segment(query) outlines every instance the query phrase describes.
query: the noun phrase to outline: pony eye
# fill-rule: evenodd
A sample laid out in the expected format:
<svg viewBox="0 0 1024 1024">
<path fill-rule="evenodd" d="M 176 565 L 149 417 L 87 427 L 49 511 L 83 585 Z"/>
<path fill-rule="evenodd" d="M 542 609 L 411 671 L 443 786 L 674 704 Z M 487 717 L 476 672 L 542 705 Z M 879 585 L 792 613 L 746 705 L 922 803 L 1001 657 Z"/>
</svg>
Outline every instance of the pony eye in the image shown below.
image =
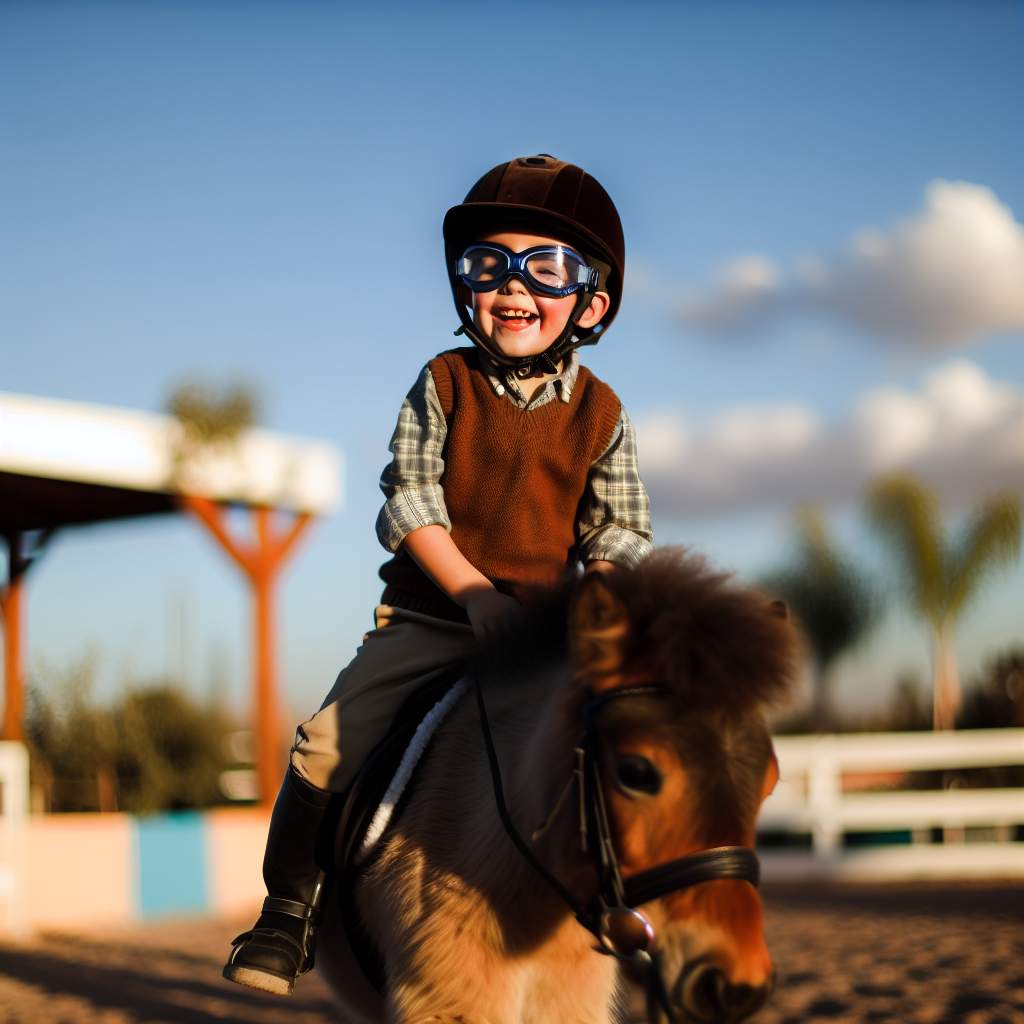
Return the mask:
<svg viewBox="0 0 1024 1024">
<path fill-rule="evenodd" d="M 617 759 L 615 767 L 618 784 L 624 789 L 653 795 L 660 791 L 662 784 L 662 778 L 660 773 L 650 761 L 638 755 L 624 755 Z"/>
</svg>

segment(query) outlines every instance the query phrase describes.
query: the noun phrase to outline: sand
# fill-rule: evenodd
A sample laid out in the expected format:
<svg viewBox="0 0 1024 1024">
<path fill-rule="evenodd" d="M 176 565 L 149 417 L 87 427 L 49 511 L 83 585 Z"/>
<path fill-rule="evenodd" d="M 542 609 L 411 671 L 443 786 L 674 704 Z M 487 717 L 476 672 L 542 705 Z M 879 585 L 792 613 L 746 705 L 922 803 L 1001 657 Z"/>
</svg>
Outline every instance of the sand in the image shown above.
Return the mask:
<svg viewBox="0 0 1024 1024">
<path fill-rule="evenodd" d="M 765 893 L 769 940 L 779 972 L 779 986 L 770 1004 L 753 1019 L 759 1024 L 918 1024 L 1024 1024 L 1024 887 L 1005 885 L 773 888 Z M 87 935 L 48 933 L 23 943 L 0 943 L 0 1020 L 14 1024 L 105 1024 L 259 1022 L 287 1020 L 292 1024 L 338 1023 L 325 989 L 315 976 L 302 979 L 295 995 L 286 1001 L 243 990 L 220 979 L 220 967 L 231 937 L 249 922 L 204 919 L 153 923 L 131 928 L 97 930 Z"/>
</svg>

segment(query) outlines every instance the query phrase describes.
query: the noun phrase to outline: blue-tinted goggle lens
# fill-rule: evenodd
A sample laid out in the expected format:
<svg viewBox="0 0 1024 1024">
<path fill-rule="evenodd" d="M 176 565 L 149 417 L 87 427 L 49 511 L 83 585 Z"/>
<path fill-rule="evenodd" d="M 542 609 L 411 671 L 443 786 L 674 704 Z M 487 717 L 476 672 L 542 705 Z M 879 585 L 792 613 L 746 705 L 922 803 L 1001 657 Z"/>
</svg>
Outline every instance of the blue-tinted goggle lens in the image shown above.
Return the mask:
<svg viewBox="0 0 1024 1024">
<path fill-rule="evenodd" d="M 592 292 L 597 289 L 598 271 L 587 264 L 582 256 L 567 246 L 538 246 L 516 253 L 496 243 L 480 243 L 468 247 L 456 262 L 456 274 L 463 283 L 475 293 L 498 289 L 513 275 L 519 276 L 532 291 L 559 297 L 575 293 L 582 288 Z"/>
</svg>

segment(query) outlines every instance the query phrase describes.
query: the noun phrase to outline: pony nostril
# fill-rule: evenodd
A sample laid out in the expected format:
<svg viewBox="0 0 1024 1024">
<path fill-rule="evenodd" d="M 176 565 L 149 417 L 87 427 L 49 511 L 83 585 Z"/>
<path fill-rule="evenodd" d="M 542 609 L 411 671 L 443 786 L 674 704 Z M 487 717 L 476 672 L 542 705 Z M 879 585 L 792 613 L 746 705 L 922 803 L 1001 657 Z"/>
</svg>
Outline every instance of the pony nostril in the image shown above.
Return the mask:
<svg viewBox="0 0 1024 1024">
<path fill-rule="evenodd" d="M 722 995 L 728 984 L 723 972 L 712 964 L 705 962 L 689 965 L 684 969 L 675 987 L 675 1001 L 687 1015 L 698 1021 L 712 1022 L 718 1019 L 723 1008 Z"/>
<path fill-rule="evenodd" d="M 704 1022 L 738 1022 L 746 1019 L 763 1007 L 771 991 L 771 984 L 758 987 L 745 984 L 731 984 L 722 970 L 713 964 L 704 962 L 690 965 L 684 969 L 674 989 L 674 1000 L 681 1010 L 694 1020 Z"/>
<path fill-rule="evenodd" d="M 756 987 L 748 985 L 727 985 L 724 993 L 724 1003 L 722 1009 L 728 1016 L 727 1020 L 738 1021 L 745 1020 L 764 1006 L 770 993 L 769 986 Z"/>
</svg>

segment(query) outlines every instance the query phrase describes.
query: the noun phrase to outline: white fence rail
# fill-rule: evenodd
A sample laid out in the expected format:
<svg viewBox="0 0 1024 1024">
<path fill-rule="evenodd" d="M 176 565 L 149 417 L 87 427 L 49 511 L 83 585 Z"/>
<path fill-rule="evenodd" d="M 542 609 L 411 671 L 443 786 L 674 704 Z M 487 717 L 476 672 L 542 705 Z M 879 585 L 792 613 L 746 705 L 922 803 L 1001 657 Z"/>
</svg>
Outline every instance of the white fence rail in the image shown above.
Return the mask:
<svg viewBox="0 0 1024 1024">
<path fill-rule="evenodd" d="M 810 834 L 810 850 L 761 849 L 766 879 L 818 877 L 857 880 L 905 880 L 915 878 L 1024 878 L 1024 841 L 1015 838 L 1024 826 L 1024 788 L 919 790 L 907 789 L 901 774 L 912 771 L 1024 765 L 1024 728 L 940 733 L 873 734 L 775 738 L 781 773 L 779 785 L 765 804 L 758 823 L 762 831 Z M 28 756 L 22 744 L 0 742 L 0 934 L 23 932 L 27 918 L 23 907 L 28 803 Z M 914 841 L 900 845 L 844 847 L 843 838 L 847 832 L 907 830 Z M 886 773 L 894 787 L 878 793 L 844 789 L 844 777 L 856 773 Z M 945 842 L 932 842 L 931 829 L 943 829 Z M 984 830 L 982 842 L 964 830 Z"/>
<path fill-rule="evenodd" d="M 781 773 L 780 783 L 765 804 L 758 823 L 762 832 L 805 833 L 811 836 L 811 851 L 764 850 L 765 873 L 768 878 L 819 876 L 854 879 L 898 879 L 938 877 L 1024 877 L 1024 843 L 1014 838 L 1017 828 L 1024 826 L 1024 788 L 915 790 L 907 788 L 904 772 L 1024 765 L 1024 729 L 995 729 L 934 733 L 905 733 L 779 737 L 775 742 Z M 909 830 L 913 841 L 902 845 L 843 847 L 846 832 Z M 844 788 L 844 776 L 884 773 L 891 788 L 870 793 Z M 942 829 L 944 842 L 932 843 L 931 829 Z M 985 830 L 980 842 L 966 829 Z"/>
<path fill-rule="evenodd" d="M 28 812 L 28 758 L 26 748 L 20 743 L 0 742 L 0 934 L 20 934 L 25 930 L 24 893 L 25 824 Z"/>
</svg>

